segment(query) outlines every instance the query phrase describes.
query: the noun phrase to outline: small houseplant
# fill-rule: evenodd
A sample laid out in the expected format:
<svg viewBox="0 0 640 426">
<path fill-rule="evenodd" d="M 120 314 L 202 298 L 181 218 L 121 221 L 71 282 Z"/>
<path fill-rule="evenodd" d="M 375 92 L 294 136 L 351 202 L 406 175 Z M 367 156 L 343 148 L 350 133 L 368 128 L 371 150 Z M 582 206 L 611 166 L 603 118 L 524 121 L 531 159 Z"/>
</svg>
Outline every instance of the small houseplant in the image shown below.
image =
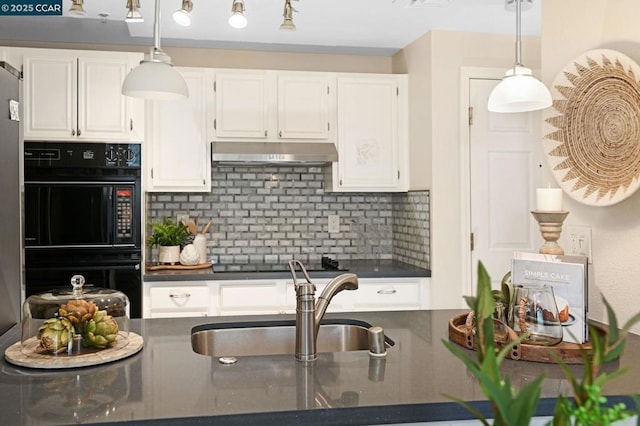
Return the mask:
<svg viewBox="0 0 640 426">
<path fill-rule="evenodd" d="M 158 259 L 160 263 L 165 263 L 174 264 L 179 262 L 180 250 L 185 245 L 186 239 L 189 233 L 186 225 L 181 222 L 175 223 L 166 217 L 163 221 L 151 223 L 152 232 L 151 236 L 147 239 L 147 244 L 152 247 L 158 246 Z"/>
<path fill-rule="evenodd" d="M 493 409 L 494 425 L 528 425 L 535 413 L 541 392 L 544 375 L 540 375 L 517 393 L 512 385 L 508 376 L 503 376 L 500 370 L 500 366 L 510 349 L 521 341 L 521 338 L 507 345 L 499 351 L 494 339 L 494 314 L 497 295 L 491 289 L 491 280 L 481 261 L 478 266 L 477 297 L 464 297 L 474 314 L 476 329 L 477 344 L 477 361 L 450 342 L 443 340 L 444 345 L 465 364 L 472 374 L 478 379 L 484 395 L 489 401 Z M 573 389 L 573 398 L 568 398 L 562 395 L 558 396 L 551 424 L 555 426 L 586 425 L 608 425 L 633 416 L 638 416 L 640 399 L 638 395 L 633 396 L 636 406 L 635 410 L 629 410 L 624 403 L 607 404 L 607 400 L 602 391 L 603 384 L 625 373 L 625 368 L 609 374 L 600 370 L 603 364 L 616 358 L 623 352 L 630 328 L 640 321 L 640 313 L 633 316 L 619 329 L 615 314 L 607 301 L 603 298 L 609 321 L 608 333 L 603 336 L 593 324 L 589 324 L 592 348 L 590 353 L 581 345 L 580 350 L 584 364 L 582 378 L 577 378 L 560 357 L 551 351 Z M 485 425 L 489 424 L 488 420 L 470 404 L 455 397 L 449 396 L 473 414 Z M 509 278 L 505 276 L 503 283 Z M 503 292 L 507 291 L 503 284 Z"/>
</svg>

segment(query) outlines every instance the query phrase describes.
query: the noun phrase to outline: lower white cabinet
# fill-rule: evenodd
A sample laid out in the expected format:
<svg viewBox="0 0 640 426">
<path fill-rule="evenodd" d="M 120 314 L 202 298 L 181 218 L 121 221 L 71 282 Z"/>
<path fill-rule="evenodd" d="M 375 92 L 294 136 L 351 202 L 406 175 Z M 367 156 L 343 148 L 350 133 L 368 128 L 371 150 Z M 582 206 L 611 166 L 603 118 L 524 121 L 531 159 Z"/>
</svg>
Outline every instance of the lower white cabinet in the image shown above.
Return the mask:
<svg viewBox="0 0 640 426">
<path fill-rule="evenodd" d="M 207 282 L 179 281 L 170 281 L 172 282 L 153 283 L 154 285 L 150 286 L 147 300 L 143 309 L 145 317 L 152 318 L 185 317 L 202 316 L 210 315 L 211 307 L 211 293 L 210 288 Z"/>
<path fill-rule="evenodd" d="M 201 316 L 280 314 L 293 314 L 296 309 L 296 297 L 292 279 L 278 280 L 242 280 L 145 282 L 143 316 L 147 318 Z M 326 312 L 385 311 L 428 309 L 429 277 L 411 277 L 409 278 L 360 278 L 358 290 L 339 292 L 332 300 Z M 313 279 L 316 289 L 316 299 L 320 295 L 330 279 Z"/>
</svg>

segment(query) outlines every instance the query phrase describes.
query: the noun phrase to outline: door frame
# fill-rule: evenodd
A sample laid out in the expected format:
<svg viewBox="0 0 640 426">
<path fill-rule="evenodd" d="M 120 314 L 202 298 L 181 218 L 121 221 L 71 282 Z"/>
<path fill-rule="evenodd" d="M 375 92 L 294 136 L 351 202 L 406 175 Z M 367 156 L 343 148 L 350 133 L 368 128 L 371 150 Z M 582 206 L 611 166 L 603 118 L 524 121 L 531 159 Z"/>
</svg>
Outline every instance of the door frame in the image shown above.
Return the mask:
<svg viewBox="0 0 640 426">
<path fill-rule="evenodd" d="M 460 203 L 460 215 L 461 221 L 460 226 L 462 237 L 460 244 L 461 274 L 463 281 L 461 285 L 462 295 L 475 295 L 475 291 L 472 287 L 474 270 L 471 266 L 471 252 L 469 248 L 471 231 L 471 202 L 470 167 L 471 163 L 470 154 L 469 102 L 470 90 L 470 81 L 474 79 L 490 79 L 501 80 L 505 74 L 505 68 L 461 67 L 460 88 L 460 120 L 459 124 L 460 146 L 460 176 L 461 180 Z"/>
</svg>

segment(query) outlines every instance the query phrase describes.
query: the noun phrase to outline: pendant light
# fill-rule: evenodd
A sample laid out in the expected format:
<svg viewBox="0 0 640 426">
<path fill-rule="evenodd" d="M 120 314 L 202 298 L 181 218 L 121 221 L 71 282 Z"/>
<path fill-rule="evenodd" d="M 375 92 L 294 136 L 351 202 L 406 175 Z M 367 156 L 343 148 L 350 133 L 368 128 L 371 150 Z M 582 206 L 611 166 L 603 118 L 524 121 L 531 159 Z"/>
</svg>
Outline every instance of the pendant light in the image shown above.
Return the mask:
<svg viewBox="0 0 640 426">
<path fill-rule="evenodd" d="M 155 0 L 155 5 L 154 28 L 154 45 L 150 52 L 146 54 L 144 60 L 126 76 L 125 80 L 122 87 L 122 93 L 127 96 L 158 100 L 176 100 L 188 98 L 188 89 L 184 78 L 173 68 L 170 57 L 163 52 L 160 47 L 160 13 L 159 0 Z"/>
<path fill-rule="evenodd" d="M 524 67 L 521 62 L 521 0 L 515 0 L 516 6 L 516 61 L 514 67 L 508 70 L 500 83 L 494 88 L 489 97 L 488 102 L 488 110 L 492 112 L 508 113 L 533 111 L 543 109 L 552 105 L 552 100 L 551 95 L 546 86 L 532 75 L 531 69 Z"/>
</svg>

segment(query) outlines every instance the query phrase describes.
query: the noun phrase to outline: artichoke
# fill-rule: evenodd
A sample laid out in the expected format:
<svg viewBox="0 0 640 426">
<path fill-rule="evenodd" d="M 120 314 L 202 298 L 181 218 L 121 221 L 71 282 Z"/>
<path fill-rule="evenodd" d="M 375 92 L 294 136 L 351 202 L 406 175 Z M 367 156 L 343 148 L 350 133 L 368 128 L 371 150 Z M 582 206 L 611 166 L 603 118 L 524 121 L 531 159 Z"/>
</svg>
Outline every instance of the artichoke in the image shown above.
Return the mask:
<svg viewBox="0 0 640 426">
<path fill-rule="evenodd" d="M 77 333 L 82 333 L 87 321 L 91 319 L 98 310 L 97 305 L 93 302 L 80 299 L 69 300 L 66 304 L 61 305 L 58 312 L 60 317 L 65 318 L 73 325 Z"/>
<path fill-rule="evenodd" d="M 84 327 L 82 338 L 82 342 L 85 347 L 94 347 L 103 349 L 113 345 L 117 337 L 119 329 L 117 323 L 112 316 L 108 315 L 106 310 L 98 310 L 89 321 L 87 321 Z"/>
<path fill-rule="evenodd" d="M 74 328 L 70 321 L 64 318 L 52 318 L 45 321 L 38 329 L 37 338 L 40 342 L 41 347 L 55 354 L 65 351 L 66 350 L 70 353 L 74 335 Z"/>
</svg>

